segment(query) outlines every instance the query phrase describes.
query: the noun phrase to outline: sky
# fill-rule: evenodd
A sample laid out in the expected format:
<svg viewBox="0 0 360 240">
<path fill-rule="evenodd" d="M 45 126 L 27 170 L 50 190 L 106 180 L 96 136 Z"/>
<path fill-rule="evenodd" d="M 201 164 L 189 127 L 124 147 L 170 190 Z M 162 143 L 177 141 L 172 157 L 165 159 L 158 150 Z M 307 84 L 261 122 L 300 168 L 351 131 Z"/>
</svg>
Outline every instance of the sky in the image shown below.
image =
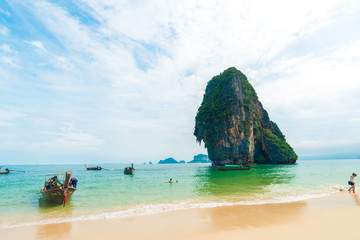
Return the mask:
<svg viewBox="0 0 360 240">
<path fill-rule="evenodd" d="M 195 117 L 208 81 L 229 67 L 235 67 L 243 72 L 252 84 L 271 119 L 277 123 L 289 143 L 300 157 L 324 155 L 341 155 L 360 154 L 360 2 L 355 0 L 299 1 L 216 0 L 182 1 L 134 0 L 130 1 L 114 0 L 64 0 L 60 1 L 32 0 L 1 0 L 0 5 L 0 164 L 29 164 L 60 163 L 155 162 L 168 157 L 189 161 L 196 155 L 207 151 L 204 146 L 197 144 L 193 135 Z"/>
</svg>

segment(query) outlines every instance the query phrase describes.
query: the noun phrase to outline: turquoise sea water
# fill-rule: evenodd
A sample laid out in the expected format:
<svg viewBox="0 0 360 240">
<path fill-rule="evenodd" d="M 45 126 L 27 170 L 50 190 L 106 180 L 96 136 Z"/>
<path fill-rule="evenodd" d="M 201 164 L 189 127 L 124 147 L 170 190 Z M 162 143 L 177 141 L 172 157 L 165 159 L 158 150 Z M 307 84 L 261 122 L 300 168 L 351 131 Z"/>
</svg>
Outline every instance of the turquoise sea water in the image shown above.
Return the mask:
<svg viewBox="0 0 360 240">
<path fill-rule="evenodd" d="M 123 168 L 128 165 L 120 164 L 102 164 L 108 170 L 96 171 L 87 171 L 83 165 L 26 165 L 6 166 L 12 169 L 24 170 L 26 173 L 16 172 L 6 175 L 0 175 L 0 227 L 13 227 L 27 225 L 109 218 L 120 218 L 183 209 L 212 207 L 228 205 L 256 204 L 297 201 L 304 199 L 328 195 L 339 191 L 339 188 L 347 188 L 347 182 L 352 172 L 360 172 L 360 160 L 308 160 L 289 165 L 257 165 L 249 171 L 232 171 L 224 172 L 215 170 L 208 164 L 145 165 L 141 164 L 134 165 L 136 170 L 134 175 L 123 175 Z M 79 180 L 78 189 L 64 207 L 43 200 L 39 191 L 44 186 L 44 174 L 57 174 L 59 170 L 63 173 L 67 171 L 72 171 L 74 176 Z M 170 177 L 174 180 L 173 184 L 168 183 Z"/>
</svg>

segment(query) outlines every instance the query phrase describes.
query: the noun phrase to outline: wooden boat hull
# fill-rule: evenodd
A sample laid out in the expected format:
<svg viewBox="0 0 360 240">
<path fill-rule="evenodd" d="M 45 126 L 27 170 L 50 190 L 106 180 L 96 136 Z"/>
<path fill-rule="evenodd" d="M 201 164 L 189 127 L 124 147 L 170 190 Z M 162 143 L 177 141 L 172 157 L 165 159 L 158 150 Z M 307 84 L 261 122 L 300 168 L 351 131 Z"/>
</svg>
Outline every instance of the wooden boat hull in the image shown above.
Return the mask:
<svg viewBox="0 0 360 240">
<path fill-rule="evenodd" d="M 134 168 L 125 168 L 124 170 L 124 174 L 133 174 L 135 170 Z"/>
<path fill-rule="evenodd" d="M 10 172 L 11 171 L 8 171 L 4 172 L 0 172 L 0 174 L 9 174 Z"/>
<path fill-rule="evenodd" d="M 96 170 L 94 171 L 98 170 L 102 170 L 102 167 L 98 166 L 99 167 L 87 167 L 85 164 L 85 168 L 88 170 Z"/>
<path fill-rule="evenodd" d="M 218 166 L 214 166 L 217 170 L 222 171 L 228 171 L 243 170 L 250 170 L 250 167 L 234 167 Z"/>
<path fill-rule="evenodd" d="M 60 188 L 55 188 L 46 190 L 43 189 L 39 192 L 41 192 L 44 199 L 46 200 L 60 204 L 62 204 L 64 200 L 64 189 Z M 66 191 L 66 201 L 71 198 L 76 189 L 72 187 L 68 187 Z"/>
</svg>

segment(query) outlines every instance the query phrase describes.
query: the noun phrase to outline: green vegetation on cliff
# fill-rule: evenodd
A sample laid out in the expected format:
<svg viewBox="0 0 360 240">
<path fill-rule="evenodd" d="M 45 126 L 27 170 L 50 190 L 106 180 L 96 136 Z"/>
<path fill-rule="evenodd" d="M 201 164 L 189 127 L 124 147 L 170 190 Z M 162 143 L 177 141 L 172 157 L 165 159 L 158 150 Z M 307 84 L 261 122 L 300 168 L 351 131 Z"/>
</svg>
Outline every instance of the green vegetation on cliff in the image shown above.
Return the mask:
<svg viewBox="0 0 360 240">
<path fill-rule="evenodd" d="M 281 138 L 271 132 L 270 130 L 264 129 L 264 141 L 268 143 L 268 147 L 267 149 L 270 154 L 271 154 L 272 158 L 279 159 L 279 158 L 286 159 L 294 160 L 295 161 L 298 157 L 291 146 L 286 142 L 285 138 Z"/>
</svg>

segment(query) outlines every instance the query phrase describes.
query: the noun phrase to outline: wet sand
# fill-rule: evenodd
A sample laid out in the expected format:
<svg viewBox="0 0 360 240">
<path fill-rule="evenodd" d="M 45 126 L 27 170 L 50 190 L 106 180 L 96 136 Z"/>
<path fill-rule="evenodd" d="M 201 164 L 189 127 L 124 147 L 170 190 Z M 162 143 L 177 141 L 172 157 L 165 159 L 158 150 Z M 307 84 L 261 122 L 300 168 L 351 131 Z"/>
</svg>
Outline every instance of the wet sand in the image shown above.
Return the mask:
<svg viewBox="0 0 360 240">
<path fill-rule="evenodd" d="M 104 239 L 108 240 L 117 239 L 197 239 L 212 240 L 219 239 L 268 239 L 352 239 L 360 234 L 359 222 L 360 210 L 360 195 L 340 192 L 331 196 L 289 203 L 237 206 L 197 209 L 184 210 L 144 216 L 140 216 L 121 219 L 86 221 L 11 228 L 7 229 L 1 228 L 1 239 L 63 239 L 74 240 L 85 239 L 89 240 L 96 239 Z"/>
</svg>

